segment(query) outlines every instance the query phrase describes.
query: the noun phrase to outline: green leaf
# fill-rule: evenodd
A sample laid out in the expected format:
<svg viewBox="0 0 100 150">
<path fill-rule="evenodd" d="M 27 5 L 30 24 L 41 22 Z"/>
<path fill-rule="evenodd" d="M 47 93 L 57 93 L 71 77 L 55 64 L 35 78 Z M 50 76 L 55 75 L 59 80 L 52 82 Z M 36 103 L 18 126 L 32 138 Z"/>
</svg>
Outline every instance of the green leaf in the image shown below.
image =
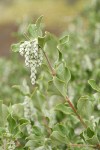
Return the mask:
<svg viewBox="0 0 100 150">
<path fill-rule="evenodd" d="M 58 58 L 56 62 L 55 63 L 55 67 L 56 67 L 63 61 L 63 57 L 61 51 L 58 50 Z"/>
<path fill-rule="evenodd" d="M 61 65 L 60 63 L 56 70 L 57 76 L 58 78 L 64 82 L 65 82 L 67 88 L 67 85 L 70 79 L 71 79 L 71 75 L 69 69 L 66 67 L 65 66 L 62 62 Z"/>
<path fill-rule="evenodd" d="M 32 140 L 35 142 L 37 142 L 41 141 L 41 143 L 44 139 L 44 136 L 43 135 L 39 135 L 31 134 L 31 135 L 27 137 L 27 139 Z"/>
<path fill-rule="evenodd" d="M 93 145 L 99 144 L 99 140 L 97 136 L 98 135 L 92 135 L 94 136 L 86 140 L 89 144 L 95 144 Z"/>
<path fill-rule="evenodd" d="M 2 106 L 3 102 L 4 101 L 0 100 L 0 127 L 4 126 L 3 125 L 3 117 Z"/>
<path fill-rule="evenodd" d="M 38 37 L 37 30 L 37 26 L 34 24 L 30 24 L 28 27 L 27 31 L 31 37 L 32 36 L 33 38 L 37 38 Z"/>
<path fill-rule="evenodd" d="M 60 44 L 64 44 L 69 42 L 69 35 L 67 35 L 63 37 L 59 40 Z"/>
<path fill-rule="evenodd" d="M 54 147 L 59 145 L 66 144 L 69 142 L 66 136 L 57 131 L 53 131 L 50 137 L 51 141 L 54 146 Z"/>
<path fill-rule="evenodd" d="M 94 133 L 89 127 L 87 130 L 87 135 L 89 138 L 93 137 Z"/>
<path fill-rule="evenodd" d="M 44 146 L 41 146 L 35 149 L 33 150 L 46 150 Z M 49 149 L 48 148 L 48 150 L 49 150 Z"/>
<path fill-rule="evenodd" d="M 41 25 L 41 21 L 42 23 L 43 16 L 41 16 L 37 19 L 36 23 L 36 27 L 37 25 L 38 29 Z"/>
<path fill-rule="evenodd" d="M 10 133 L 15 133 L 15 129 L 17 124 L 16 123 L 15 119 L 10 115 L 12 114 L 10 114 L 7 119 L 9 123 L 9 129 Z"/>
<path fill-rule="evenodd" d="M 63 112 L 63 113 L 68 115 L 73 113 L 70 107 L 68 107 L 66 103 L 64 104 L 60 104 L 56 105 L 55 110 Z"/>
<path fill-rule="evenodd" d="M 88 96 L 82 96 L 78 101 L 77 105 L 78 111 L 80 114 L 81 115 L 87 119 L 90 119 L 91 114 L 92 116 L 93 109 L 93 105 L 91 101 L 89 100 Z"/>
<path fill-rule="evenodd" d="M 45 37 L 38 37 L 38 42 L 39 46 L 43 49 L 45 44 Z"/>
<path fill-rule="evenodd" d="M 30 123 L 28 122 L 30 121 L 24 118 L 21 118 L 20 120 L 19 118 L 19 124 L 21 125 Z"/>
<path fill-rule="evenodd" d="M 19 85 L 13 85 L 12 88 L 16 89 L 18 91 L 23 95 L 25 96 L 29 96 L 29 91 L 26 90 L 26 89 Z"/>
<path fill-rule="evenodd" d="M 98 92 L 100 92 L 100 87 L 98 87 L 95 81 L 96 80 L 90 79 L 88 82 L 92 88 Z"/>
<path fill-rule="evenodd" d="M 60 93 L 54 85 L 53 81 L 52 80 L 48 82 L 48 89 L 47 87 L 48 94 L 56 95 L 61 96 L 61 94 Z"/>
<path fill-rule="evenodd" d="M 39 127 L 35 126 L 33 126 L 32 129 L 33 129 L 33 133 L 38 136 L 41 136 L 42 134 L 41 129 Z"/>
<path fill-rule="evenodd" d="M 22 117 L 24 114 L 24 108 L 23 104 L 19 103 L 17 104 L 12 105 L 12 108 L 13 112 L 11 112 L 15 115 L 19 117 Z"/>
<path fill-rule="evenodd" d="M 42 110 L 42 109 L 41 105 L 42 107 L 42 103 L 43 105 L 46 100 L 45 95 L 41 94 L 43 93 L 38 90 L 36 90 L 32 95 L 31 99 L 32 99 L 35 107 L 40 110 Z M 35 98 L 36 100 L 35 102 L 34 100 Z"/>
<path fill-rule="evenodd" d="M 8 112 L 7 106 L 3 104 L 3 102 L 4 101 L 0 100 L 0 127 L 3 127 L 5 124 L 7 120 Z"/>
<path fill-rule="evenodd" d="M 34 148 L 35 145 L 33 140 L 29 140 L 26 144 L 25 147 L 30 147 Z"/>
<path fill-rule="evenodd" d="M 55 43 L 56 42 L 57 42 L 57 39 L 55 35 L 51 34 L 51 33 L 46 31 L 45 34 L 45 41 L 48 42 L 50 41 L 51 43 L 51 41 Z M 53 44 L 52 46 L 54 46 Z M 58 43 L 56 43 L 56 44 L 57 44 Z"/>
<path fill-rule="evenodd" d="M 28 121 L 20 125 L 19 126 L 19 131 L 24 134 L 27 132 L 25 132 L 26 130 L 26 125 L 30 123 Z"/>
<path fill-rule="evenodd" d="M 30 24 L 28 27 L 27 31 L 32 38 L 34 39 L 39 37 L 40 36 L 41 37 L 42 36 L 42 32 L 41 28 L 36 26 L 36 24 Z"/>
<path fill-rule="evenodd" d="M 65 82 L 56 77 L 53 77 L 53 82 L 56 88 L 63 97 L 66 97 L 67 89 Z"/>
<path fill-rule="evenodd" d="M 2 104 L 2 108 L 3 118 L 3 123 L 5 124 L 7 120 L 8 115 L 9 115 L 8 111 L 8 107 L 4 104 Z"/>
<path fill-rule="evenodd" d="M 57 131 L 62 134 L 68 136 L 69 131 L 68 130 L 65 125 L 64 125 L 60 123 L 61 124 L 56 124 L 53 129 L 53 131 Z"/>
<path fill-rule="evenodd" d="M 90 144 L 95 145 L 99 144 L 99 140 L 96 134 L 97 133 L 93 131 L 89 128 L 87 128 L 82 134 L 83 137 L 86 142 Z"/>
<path fill-rule="evenodd" d="M 42 136 L 37 136 L 34 134 L 32 134 L 28 137 L 26 138 L 30 140 L 26 143 L 25 147 L 29 147 L 34 148 L 35 147 L 42 146 L 44 143 L 44 137 Z"/>
<path fill-rule="evenodd" d="M 20 48 L 20 43 L 16 43 L 18 44 L 13 44 L 12 43 L 11 48 L 13 52 L 18 52 Z"/>
<path fill-rule="evenodd" d="M 52 64 L 54 64 L 56 59 L 57 54 L 58 56 L 58 51 L 57 47 L 58 41 L 57 37 L 52 34 L 48 32 L 45 32 L 45 42 L 43 50 L 47 53 L 48 57 L 52 60 Z"/>
<path fill-rule="evenodd" d="M 61 51 L 66 50 L 67 49 L 69 40 L 69 36 L 65 36 L 59 40 L 59 45 L 58 43 L 57 48 Z"/>
<path fill-rule="evenodd" d="M 0 126 L 0 139 L 5 131 L 5 129 L 4 128 Z"/>
</svg>

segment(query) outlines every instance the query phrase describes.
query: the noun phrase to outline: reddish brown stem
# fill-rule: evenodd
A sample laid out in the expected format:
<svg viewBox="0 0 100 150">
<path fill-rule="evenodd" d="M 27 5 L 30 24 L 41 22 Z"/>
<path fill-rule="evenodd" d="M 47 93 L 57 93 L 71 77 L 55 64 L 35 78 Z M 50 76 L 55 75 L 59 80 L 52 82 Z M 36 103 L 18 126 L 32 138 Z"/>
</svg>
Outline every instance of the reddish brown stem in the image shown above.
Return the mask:
<svg viewBox="0 0 100 150">
<path fill-rule="evenodd" d="M 87 127 L 87 126 L 81 117 L 78 113 L 76 109 L 68 97 L 66 95 L 66 101 L 67 101 L 69 105 L 72 109 L 82 124 L 86 129 Z"/>
<path fill-rule="evenodd" d="M 46 128 L 49 135 L 51 134 L 51 130 L 48 126 L 48 124 L 45 116 L 43 116 L 43 122 Z"/>
<path fill-rule="evenodd" d="M 49 67 L 51 70 L 53 76 L 57 75 L 56 74 L 56 73 L 51 64 L 48 58 L 46 53 L 43 51 L 45 57 L 48 63 Z"/>
<path fill-rule="evenodd" d="M 100 144 L 95 145 L 91 145 L 81 144 L 70 144 L 66 146 L 71 147 L 81 147 L 79 148 L 83 147 L 81 148 L 85 147 L 89 148 L 90 147 L 94 149 L 96 149 L 100 150 Z"/>
<path fill-rule="evenodd" d="M 53 76 L 56 76 L 56 73 L 50 62 L 48 57 L 44 50 L 41 48 L 46 59 L 50 69 Z M 39 44 L 39 46 L 40 46 L 40 45 Z"/>
<path fill-rule="evenodd" d="M 71 102 L 69 98 L 66 96 L 66 99 L 69 104 L 69 105 L 75 113 L 78 118 L 85 128 L 87 128 L 87 126 L 81 117 L 78 113 L 74 106 Z M 56 73 L 51 64 L 49 60 L 47 55 L 43 49 L 41 48 L 46 59 L 48 64 L 53 76 L 56 76 Z"/>
<path fill-rule="evenodd" d="M 94 145 L 90 145 L 80 144 L 70 144 L 67 146 L 74 147 L 94 147 Z"/>
</svg>

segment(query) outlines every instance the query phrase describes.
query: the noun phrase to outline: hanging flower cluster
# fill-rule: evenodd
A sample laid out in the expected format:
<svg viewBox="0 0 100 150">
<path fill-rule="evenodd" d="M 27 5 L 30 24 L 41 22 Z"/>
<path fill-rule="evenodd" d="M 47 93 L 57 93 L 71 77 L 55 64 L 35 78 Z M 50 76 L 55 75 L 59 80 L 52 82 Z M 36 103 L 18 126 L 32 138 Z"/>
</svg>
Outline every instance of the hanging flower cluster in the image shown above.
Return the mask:
<svg viewBox="0 0 100 150">
<path fill-rule="evenodd" d="M 33 121 L 33 115 L 31 115 L 35 113 L 34 112 L 33 110 L 35 109 L 32 108 L 31 99 L 27 96 L 25 96 L 24 103 L 24 116 L 27 120 L 32 121 Z M 32 132 L 32 128 L 31 123 L 27 125 L 27 130 L 28 134 L 31 134 Z"/>
<path fill-rule="evenodd" d="M 8 150 L 15 150 L 16 146 L 14 141 L 13 140 L 9 140 L 8 145 Z"/>
<path fill-rule="evenodd" d="M 8 122 L 5 127 L 5 132 L 6 130 L 5 134 L 6 138 L 3 140 L 5 140 L 7 145 L 6 144 L 6 149 L 8 150 L 15 150 L 16 146 L 16 145 L 13 139 L 12 140 L 12 136 L 10 132 L 8 126 Z M 4 143 L 2 147 L 4 148 L 2 149 L 5 149 L 4 146 L 5 148 Z"/>
<path fill-rule="evenodd" d="M 31 82 L 34 86 L 36 80 L 37 68 L 37 67 L 41 66 L 43 58 L 43 54 L 42 53 L 41 48 L 39 48 L 38 41 L 39 40 L 35 39 L 31 41 L 26 41 L 20 45 L 20 47 L 19 51 L 20 55 L 24 56 L 25 58 L 25 65 L 30 68 L 31 72 L 31 77 L 30 75 L 31 81 Z"/>
</svg>

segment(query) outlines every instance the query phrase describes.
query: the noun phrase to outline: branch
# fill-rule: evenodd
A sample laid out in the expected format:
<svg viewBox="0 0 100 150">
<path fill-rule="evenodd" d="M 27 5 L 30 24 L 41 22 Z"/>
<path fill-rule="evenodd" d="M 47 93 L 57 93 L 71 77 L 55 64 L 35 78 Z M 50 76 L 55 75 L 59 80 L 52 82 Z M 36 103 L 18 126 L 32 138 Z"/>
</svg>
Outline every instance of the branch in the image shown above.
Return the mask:
<svg viewBox="0 0 100 150">
<path fill-rule="evenodd" d="M 66 99 L 70 106 L 73 110 L 76 115 L 85 128 L 87 128 L 87 126 L 81 117 L 78 113 L 76 109 L 72 103 L 71 103 L 70 99 L 66 96 Z M 44 55 L 46 59 L 48 64 L 53 76 L 56 76 L 56 73 L 50 62 L 48 57 L 44 50 L 42 49 L 40 45 L 39 46 L 43 52 Z"/>
<path fill-rule="evenodd" d="M 53 76 L 56 76 L 56 73 L 50 62 L 48 57 L 44 50 L 42 49 L 40 45 L 39 46 L 41 49 L 47 61 L 49 67 Z"/>
<path fill-rule="evenodd" d="M 71 144 L 73 143 L 69 144 L 66 146 L 71 147 L 80 147 L 78 148 L 83 147 L 89 147 L 87 148 L 91 147 L 91 148 L 100 150 L 100 144 L 95 145 L 91 145 L 81 144 Z"/>
<path fill-rule="evenodd" d="M 70 144 L 66 146 L 71 147 L 90 147 L 94 148 L 96 146 L 92 145 L 80 144 Z"/>
<path fill-rule="evenodd" d="M 68 97 L 66 95 L 66 101 L 67 101 L 69 105 L 72 109 L 82 124 L 86 129 L 87 127 L 87 126 L 81 117 L 78 113 L 76 109 Z"/>
<path fill-rule="evenodd" d="M 49 136 L 51 133 L 51 129 L 49 127 L 45 116 L 43 116 L 43 123 L 45 126 L 47 130 Z"/>
<path fill-rule="evenodd" d="M 7 149 L 7 139 L 5 139 L 3 140 L 3 144 L 2 148 L 5 150 Z"/>
</svg>

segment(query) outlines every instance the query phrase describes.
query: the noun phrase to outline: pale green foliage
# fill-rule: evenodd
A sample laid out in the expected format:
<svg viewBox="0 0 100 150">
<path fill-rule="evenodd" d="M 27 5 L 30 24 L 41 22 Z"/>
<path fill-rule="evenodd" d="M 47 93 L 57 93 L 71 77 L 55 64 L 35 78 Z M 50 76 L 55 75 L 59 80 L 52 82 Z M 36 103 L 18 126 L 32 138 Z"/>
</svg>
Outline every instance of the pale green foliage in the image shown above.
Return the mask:
<svg viewBox="0 0 100 150">
<path fill-rule="evenodd" d="M 42 53 L 47 54 L 52 66 L 56 73 L 53 77 L 49 66 L 44 55 L 42 66 L 38 68 L 38 72 L 35 86 L 32 87 L 29 79 L 23 80 L 27 74 L 25 71 L 18 79 L 17 78 L 15 83 L 20 85 L 13 85 L 13 91 L 9 90 L 11 95 L 15 94 L 10 102 L 8 102 L 2 91 L 0 92 L 2 93 L 1 98 L 5 97 L 5 101 L 0 100 L 0 149 L 8 149 L 9 143 L 13 142 L 13 149 L 15 143 L 16 150 L 67 150 L 87 150 L 100 149 L 100 116 L 99 118 L 100 111 L 99 107 L 100 103 L 100 88 L 99 84 L 100 70 L 100 58 L 98 58 L 99 51 L 98 47 L 98 42 L 91 42 L 94 41 L 94 33 L 92 30 L 92 26 L 95 30 L 95 26 L 99 21 L 94 19 L 89 21 L 89 30 L 84 32 L 81 30 L 81 26 L 77 19 L 74 25 L 77 29 L 77 25 L 81 31 L 78 35 L 74 30 L 72 36 L 72 37 L 69 41 L 69 36 L 65 35 L 60 38 L 57 37 L 48 32 L 42 33 L 41 23 L 42 17 L 40 17 L 35 24 L 30 24 L 26 32 L 29 36 L 30 40 L 38 39 L 38 44 L 41 49 Z M 87 126 L 85 129 L 79 119 L 72 109 L 69 104 L 66 100 L 66 96 L 70 98 L 73 103 L 77 112 L 81 117 Z M 22 41 L 20 43 L 12 45 L 12 50 L 15 52 L 19 52 L 19 48 Z M 92 14 L 99 16 L 97 11 L 93 5 L 88 14 L 91 15 Z M 13 76 L 9 74 L 9 79 L 8 83 L 11 83 L 13 77 L 14 79 L 17 75 L 16 72 Z M 91 51 L 92 46 L 97 52 Z M 3 76 L 7 79 L 8 79 L 8 76 Z M 5 82 L 1 81 L 2 85 Z M 16 67 L 20 68 L 19 65 Z M 91 36 L 88 34 L 91 33 Z"/>
</svg>

